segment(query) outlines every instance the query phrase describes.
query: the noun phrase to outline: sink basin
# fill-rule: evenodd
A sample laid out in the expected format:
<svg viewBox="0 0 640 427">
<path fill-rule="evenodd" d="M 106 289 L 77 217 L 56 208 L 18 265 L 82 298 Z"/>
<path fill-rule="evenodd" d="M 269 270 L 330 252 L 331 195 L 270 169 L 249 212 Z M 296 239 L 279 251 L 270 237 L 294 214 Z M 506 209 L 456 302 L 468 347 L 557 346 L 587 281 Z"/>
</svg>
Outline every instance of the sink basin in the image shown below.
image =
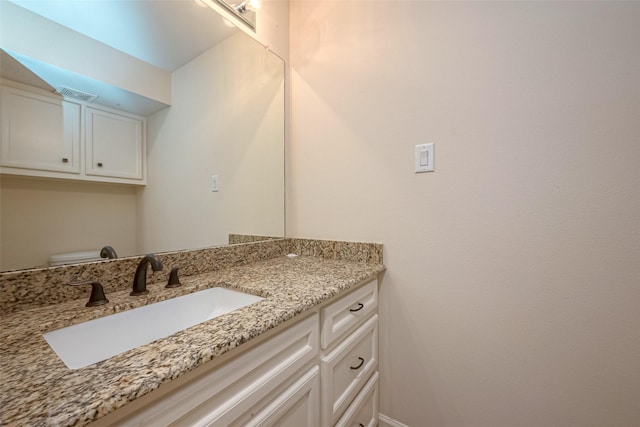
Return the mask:
<svg viewBox="0 0 640 427">
<path fill-rule="evenodd" d="M 208 320 L 262 300 L 264 298 L 224 288 L 217 287 L 201 291 L 85 322 L 45 333 L 44 338 L 69 369 L 78 369 L 99 362 L 131 349 L 147 344 Z"/>
</svg>

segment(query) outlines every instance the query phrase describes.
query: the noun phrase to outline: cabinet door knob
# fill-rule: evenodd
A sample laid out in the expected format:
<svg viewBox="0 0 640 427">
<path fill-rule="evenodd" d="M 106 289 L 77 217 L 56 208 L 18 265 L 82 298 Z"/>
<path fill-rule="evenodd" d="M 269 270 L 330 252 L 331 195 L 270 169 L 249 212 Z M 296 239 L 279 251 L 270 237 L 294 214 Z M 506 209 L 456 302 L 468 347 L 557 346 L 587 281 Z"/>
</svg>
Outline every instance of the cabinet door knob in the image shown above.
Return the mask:
<svg viewBox="0 0 640 427">
<path fill-rule="evenodd" d="M 99 162 L 97 164 L 98 167 L 102 167 L 103 165 L 103 163 Z"/>
<path fill-rule="evenodd" d="M 62 158 L 62 162 L 64 163 L 68 163 L 68 158 Z"/>
<path fill-rule="evenodd" d="M 360 369 L 363 365 L 365 361 L 362 357 L 358 357 L 358 358 L 360 362 L 357 366 L 350 366 L 350 369 L 355 370 L 356 370 Z"/>
</svg>

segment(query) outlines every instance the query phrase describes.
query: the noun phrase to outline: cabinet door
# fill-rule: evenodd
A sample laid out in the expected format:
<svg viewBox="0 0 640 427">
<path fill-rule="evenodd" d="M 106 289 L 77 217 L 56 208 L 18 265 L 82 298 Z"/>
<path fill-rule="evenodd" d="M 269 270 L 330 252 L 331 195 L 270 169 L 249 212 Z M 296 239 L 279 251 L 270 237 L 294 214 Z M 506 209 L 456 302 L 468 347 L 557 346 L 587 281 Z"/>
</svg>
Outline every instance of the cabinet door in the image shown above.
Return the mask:
<svg viewBox="0 0 640 427">
<path fill-rule="evenodd" d="M 28 92 L 13 88 L 2 87 L 2 152 L 0 164 L 5 167 L 72 173 L 76 174 L 80 172 L 80 105 L 57 98 Z"/>
<path fill-rule="evenodd" d="M 227 427 L 239 422 L 248 412 L 257 413 L 263 410 L 284 384 L 316 359 L 319 351 L 319 322 L 318 315 L 314 314 L 302 320 L 276 335 L 207 373 L 202 375 L 168 395 L 156 401 L 125 418 L 109 423 L 121 426 L 222 426 Z"/>
<path fill-rule="evenodd" d="M 379 373 L 375 372 L 349 407 L 335 425 L 334 427 L 348 427 L 352 426 L 367 427 L 376 427 L 378 424 L 378 381 Z"/>
<path fill-rule="evenodd" d="M 142 180 L 144 172 L 144 123 L 142 119 L 86 107 L 86 175 Z"/>
<path fill-rule="evenodd" d="M 247 427 L 289 426 L 314 427 L 319 426 L 319 393 L 320 385 L 318 367 L 314 366 L 285 391 L 276 397 L 262 410 L 256 414 L 248 421 L 241 424 Z"/>
</svg>

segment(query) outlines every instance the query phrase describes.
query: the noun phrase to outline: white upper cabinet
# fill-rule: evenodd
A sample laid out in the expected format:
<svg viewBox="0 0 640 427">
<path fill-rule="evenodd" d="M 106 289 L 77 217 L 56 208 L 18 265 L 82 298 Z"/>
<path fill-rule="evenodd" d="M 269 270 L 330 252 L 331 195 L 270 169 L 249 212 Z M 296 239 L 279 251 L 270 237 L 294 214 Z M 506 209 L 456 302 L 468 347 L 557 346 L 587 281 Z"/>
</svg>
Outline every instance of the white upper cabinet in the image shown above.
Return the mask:
<svg viewBox="0 0 640 427">
<path fill-rule="evenodd" d="M 144 128 L 142 119 L 133 116 L 102 111 L 88 106 L 85 114 L 86 122 L 85 126 L 86 149 L 86 174 L 96 176 L 137 179 L 141 180 L 143 176 L 143 145 Z"/>
<path fill-rule="evenodd" d="M 3 86 L 0 112 L 2 128 L 2 147 L 0 161 L 0 172 L 6 174 L 34 176 L 52 178 L 144 185 L 146 181 L 146 120 L 142 117 L 97 106 L 88 106 L 80 102 L 72 102 L 38 89 Z"/>
<path fill-rule="evenodd" d="M 1 166 L 31 170 L 50 171 L 77 174 L 81 173 L 80 162 L 80 117 L 81 105 L 55 97 L 45 96 L 9 87 L 2 87 L 2 145 Z"/>
</svg>

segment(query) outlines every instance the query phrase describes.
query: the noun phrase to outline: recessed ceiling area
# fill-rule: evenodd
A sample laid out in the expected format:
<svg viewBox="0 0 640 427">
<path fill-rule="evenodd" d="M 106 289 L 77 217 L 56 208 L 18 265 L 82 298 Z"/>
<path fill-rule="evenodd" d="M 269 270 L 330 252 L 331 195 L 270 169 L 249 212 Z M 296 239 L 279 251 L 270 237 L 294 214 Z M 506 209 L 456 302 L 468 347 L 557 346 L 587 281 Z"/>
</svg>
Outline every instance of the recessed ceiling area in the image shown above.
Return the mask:
<svg viewBox="0 0 640 427">
<path fill-rule="evenodd" d="M 78 0 L 9 0 L 21 7 L 75 31 L 171 73 L 234 33 L 237 29 L 224 24 L 223 18 L 210 8 L 201 6 L 193 0 L 102 0 L 98 1 Z"/>
<path fill-rule="evenodd" d="M 223 18 L 210 8 L 199 6 L 194 0 L 156 0 L 152 1 L 120 0 L 87 1 L 83 0 L 0 0 L 2 26 L 0 40 L 0 75 L 6 79 L 53 91 L 63 86 L 98 95 L 95 103 L 146 116 L 170 105 L 170 74 L 238 31 L 235 27 L 225 25 Z"/>
<path fill-rule="evenodd" d="M 53 91 L 56 89 L 32 72 L 24 65 L 20 61 L 16 59 L 3 49 L 0 48 L 0 77 L 13 81 L 19 82 L 29 86 L 38 88 L 49 91 Z"/>
<path fill-rule="evenodd" d="M 52 92 L 62 93 L 63 89 L 95 95 L 96 99 L 88 102 L 102 105 L 140 115 L 147 116 L 169 106 L 170 104 L 137 94 L 114 85 L 73 72 L 42 61 L 37 60 L 8 50 L 0 49 L 0 74 L 3 78 Z M 66 97 L 87 102 L 82 98 L 65 94 Z"/>
</svg>

